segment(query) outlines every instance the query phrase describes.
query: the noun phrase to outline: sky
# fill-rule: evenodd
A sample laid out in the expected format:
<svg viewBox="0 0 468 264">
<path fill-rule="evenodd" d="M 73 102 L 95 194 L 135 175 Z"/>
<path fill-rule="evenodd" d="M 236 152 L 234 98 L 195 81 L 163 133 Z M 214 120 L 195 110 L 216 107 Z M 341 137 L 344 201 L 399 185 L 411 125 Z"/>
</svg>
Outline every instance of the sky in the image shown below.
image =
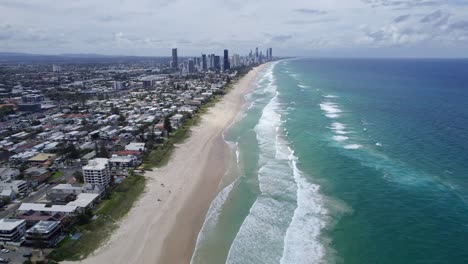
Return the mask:
<svg viewBox="0 0 468 264">
<path fill-rule="evenodd" d="M 270 0 L 41 0 L 0 0 L 0 52 L 22 52 L 39 54 L 92 53 L 114 55 L 170 56 L 170 48 L 177 47 L 179 56 L 190 56 L 205 53 L 221 53 L 225 47 L 233 53 L 245 54 L 256 47 L 262 50 L 272 46 L 274 55 L 289 56 L 383 57 L 468 57 L 468 0 Z"/>
</svg>

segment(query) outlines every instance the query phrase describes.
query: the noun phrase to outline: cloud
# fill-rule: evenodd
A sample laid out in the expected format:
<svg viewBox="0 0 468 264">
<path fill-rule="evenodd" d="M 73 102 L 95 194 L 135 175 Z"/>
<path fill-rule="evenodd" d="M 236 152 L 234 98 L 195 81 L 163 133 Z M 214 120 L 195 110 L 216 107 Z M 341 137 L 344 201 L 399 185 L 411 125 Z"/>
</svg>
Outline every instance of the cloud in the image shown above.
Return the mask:
<svg viewBox="0 0 468 264">
<path fill-rule="evenodd" d="M 419 21 L 422 23 L 429 23 L 437 21 L 444 17 L 445 16 L 450 14 L 445 14 L 442 10 L 438 10 L 425 16 Z"/>
<path fill-rule="evenodd" d="M 189 56 L 202 53 L 220 53 L 225 47 L 234 53 L 244 54 L 257 46 L 261 49 L 271 46 L 279 51 L 275 54 L 300 55 L 312 49 L 331 49 L 338 48 L 350 51 L 378 46 L 384 54 L 386 47 L 415 46 L 423 52 L 428 44 L 439 48 L 442 54 L 449 42 L 452 50 L 465 51 L 467 32 L 465 20 L 468 9 L 468 0 L 322 0 L 311 3 L 298 0 L 283 1 L 277 0 L 201 0 L 197 1 L 185 0 L 91 0 L 69 1 L 47 0 L 0 0 L 0 50 L 44 53 L 95 53 L 141 55 L 169 55 L 171 47 L 179 47 L 180 53 Z"/>
<path fill-rule="evenodd" d="M 404 15 L 403 15 L 396 17 L 393 21 L 396 23 L 398 23 L 406 21 L 412 16 L 408 14 Z"/>
<path fill-rule="evenodd" d="M 369 4 L 373 7 L 386 7 L 401 8 L 405 8 L 428 7 L 438 6 L 442 4 L 443 4 L 443 2 L 439 0 L 440 1 L 432 0 L 362 0 L 364 3 Z"/>
<path fill-rule="evenodd" d="M 283 43 L 291 39 L 292 39 L 292 35 L 275 35 L 277 36 L 272 36 L 270 40 L 271 40 L 271 42 Z"/>
<path fill-rule="evenodd" d="M 449 31 L 463 31 L 468 33 L 468 20 L 463 20 L 465 21 L 459 21 L 455 23 L 450 24 L 449 27 Z"/>
<path fill-rule="evenodd" d="M 325 23 L 338 21 L 338 19 L 336 18 L 328 18 L 326 19 L 305 20 L 290 20 L 286 21 L 287 24 L 298 25 L 315 24 Z"/>
<path fill-rule="evenodd" d="M 300 13 L 311 15 L 324 15 L 328 13 L 327 11 L 316 9 L 302 8 L 298 8 L 300 9 L 296 9 L 293 11 Z"/>
</svg>

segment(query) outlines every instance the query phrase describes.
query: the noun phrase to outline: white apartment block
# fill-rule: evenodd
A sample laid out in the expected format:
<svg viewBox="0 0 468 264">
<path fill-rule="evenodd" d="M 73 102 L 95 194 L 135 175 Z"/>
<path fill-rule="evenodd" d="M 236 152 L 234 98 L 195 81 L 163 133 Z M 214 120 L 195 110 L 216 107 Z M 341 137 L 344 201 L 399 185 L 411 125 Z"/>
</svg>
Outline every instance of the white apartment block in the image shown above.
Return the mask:
<svg viewBox="0 0 468 264">
<path fill-rule="evenodd" d="M 95 158 L 97 159 L 90 160 L 86 166 L 83 166 L 83 172 L 84 182 L 89 184 L 96 185 L 106 188 L 108 187 L 111 180 L 111 175 L 109 165 L 109 160 L 106 158 Z"/>
</svg>

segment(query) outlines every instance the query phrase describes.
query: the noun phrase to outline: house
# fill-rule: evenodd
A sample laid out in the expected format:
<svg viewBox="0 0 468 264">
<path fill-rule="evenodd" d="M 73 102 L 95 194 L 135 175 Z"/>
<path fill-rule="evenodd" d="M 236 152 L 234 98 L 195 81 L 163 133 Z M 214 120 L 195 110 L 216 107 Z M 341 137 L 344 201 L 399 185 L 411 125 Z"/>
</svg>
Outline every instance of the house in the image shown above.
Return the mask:
<svg viewBox="0 0 468 264">
<path fill-rule="evenodd" d="M 72 206 L 76 206 L 84 210 L 93 208 L 94 206 L 99 200 L 100 195 L 95 193 L 82 193 L 77 196 L 76 200 L 70 202 L 66 205 Z"/>
<path fill-rule="evenodd" d="M 59 184 L 48 191 L 46 195 L 47 199 L 52 202 L 60 204 L 65 204 L 76 199 L 77 195 L 81 193 L 82 191 L 80 187 L 76 187 L 71 185 L 72 184 Z"/>
<path fill-rule="evenodd" d="M 81 159 L 81 161 L 82 165 L 86 165 L 89 161 L 95 158 L 96 158 L 96 152 L 94 151 L 92 151 L 84 155 Z"/>
<path fill-rule="evenodd" d="M 0 192 L 0 199 L 6 203 L 6 201 L 11 201 L 15 199 L 16 198 L 16 194 L 13 190 L 9 189 L 10 190 L 6 189 Z"/>
<path fill-rule="evenodd" d="M 109 160 L 110 170 L 111 168 L 111 173 L 114 175 L 127 175 L 127 171 L 137 166 L 138 165 L 138 161 L 137 157 L 132 155 L 122 156 L 116 155 L 112 155 L 112 156 Z"/>
<path fill-rule="evenodd" d="M 71 221 L 71 219 L 64 214 L 59 212 L 38 212 L 31 210 L 17 216 L 18 219 L 22 219 L 26 221 L 26 228 L 30 228 L 40 221 L 60 221 L 62 224 L 62 226 L 67 226 Z"/>
<path fill-rule="evenodd" d="M 36 155 L 28 160 L 28 163 L 29 161 L 30 165 L 35 166 L 50 165 L 51 161 L 52 163 L 56 156 L 56 154 L 46 153 L 40 153 Z M 50 164 L 45 164 L 48 163 Z"/>
<path fill-rule="evenodd" d="M 7 181 L 0 181 L 0 189 L 1 191 L 6 190 L 12 190 L 16 193 L 26 194 L 28 188 L 27 183 L 26 181 L 20 180 L 9 180 Z"/>
<path fill-rule="evenodd" d="M 20 174 L 20 170 L 15 168 L 3 167 L 1 168 L 0 169 L 0 178 L 1 180 L 5 180 L 16 179 Z"/>
<path fill-rule="evenodd" d="M 51 172 L 48 170 L 44 168 L 38 167 L 32 167 L 30 168 L 29 168 L 24 172 L 26 176 L 30 177 L 33 180 L 39 183 L 41 183 L 51 176 Z"/>
<path fill-rule="evenodd" d="M 35 245 L 39 244 L 43 247 L 52 247 L 56 245 L 60 241 L 61 233 L 61 226 L 59 221 L 40 221 L 32 227 L 26 231 L 25 237 L 25 241 L 27 245 Z"/>
<path fill-rule="evenodd" d="M 79 208 L 77 206 L 63 205 L 52 205 L 37 203 L 22 203 L 18 209 L 19 214 L 20 213 L 25 213 L 29 211 L 39 212 L 46 213 L 62 213 L 66 215 L 75 215 L 78 211 Z"/>
<path fill-rule="evenodd" d="M 19 219 L 0 219 L 0 242 L 6 243 L 9 242 L 20 242 L 23 237 L 25 233 L 25 228 L 26 224 L 25 220 Z"/>
<path fill-rule="evenodd" d="M 145 143 L 139 143 L 133 142 L 126 145 L 125 150 L 127 150 L 143 152 L 145 151 Z"/>
</svg>

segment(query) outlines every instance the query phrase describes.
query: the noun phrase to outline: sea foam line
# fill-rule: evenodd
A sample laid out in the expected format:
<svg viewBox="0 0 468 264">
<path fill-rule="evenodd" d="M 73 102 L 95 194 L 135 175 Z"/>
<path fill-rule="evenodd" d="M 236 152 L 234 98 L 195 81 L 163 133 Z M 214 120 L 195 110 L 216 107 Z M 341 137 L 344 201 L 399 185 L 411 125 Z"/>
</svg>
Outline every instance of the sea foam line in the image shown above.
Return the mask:
<svg viewBox="0 0 468 264">
<path fill-rule="evenodd" d="M 327 117 L 332 118 L 337 118 L 341 115 L 338 114 L 343 112 L 342 111 L 341 108 L 340 110 L 337 104 L 327 101 L 326 102 L 322 102 L 320 105 L 320 108 L 325 112 Z"/>
<path fill-rule="evenodd" d="M 293 218 L 287 230 L 284 240 L 284 244 L 283 255 L 280 261 L 281 264 L 285 264 L 318 263 L 322 261 L 325 255 L 325 248 L 320 242 L 321 231 L 326 225 L 326 220 L 328 213 L 325 207 L 323 198 L 319 192 L 319 185 L 313 184 L 308 182 L 301 171 L 297 168 L 297 158 L 292 150 L 288 147 L 290 153 L 289 158 L 289 163 L 293 171 L 294 179 L 297 185 L 297 207 L 294 212 Z"/>
<path fill-rule="evenodd" d="M 219 219 L 220 213 L 221 215 L 222 208 L 226 201 L 229 195 L 238 181 L 238 179 L 220 191 L 216 197 L 210 205 L 209 209 L 206 215 L 205 220 L 201 229 L 197 236 L 197 240 L 194 251 L 191 260 L 190 264 L 194 263 L 199 247 L 204 239 L 206 233 L 213 229 L 216 225 Z"/>
</svg>

